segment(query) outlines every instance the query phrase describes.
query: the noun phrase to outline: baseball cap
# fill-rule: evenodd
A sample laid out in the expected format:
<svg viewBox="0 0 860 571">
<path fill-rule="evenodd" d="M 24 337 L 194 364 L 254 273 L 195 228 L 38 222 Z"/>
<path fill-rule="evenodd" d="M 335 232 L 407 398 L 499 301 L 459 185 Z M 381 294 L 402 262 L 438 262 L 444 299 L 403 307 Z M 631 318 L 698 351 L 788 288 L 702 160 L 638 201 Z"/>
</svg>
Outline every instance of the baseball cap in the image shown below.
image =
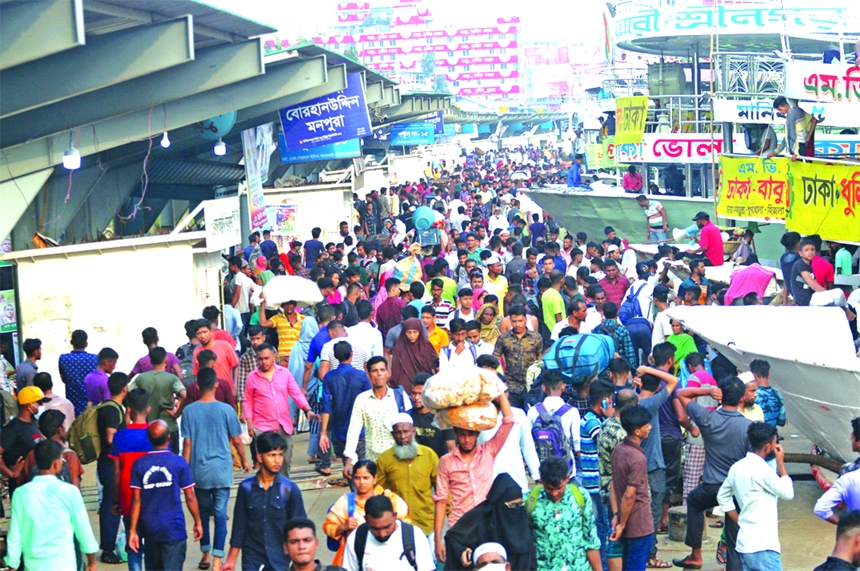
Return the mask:
<svg viewBox="0 0 860 571">
<path fill-rule="evenodd" d="M 696 221 L 700 219 L 710 220 L 709 214 L 703 211 L 699 211 L 692 219 L 692 221 Z"/>
<path fill-rule="evenodd" d="M 670 290 L 667 286 L 659 285 L 654 288 L 653 297 L 655 299 L 662 302 L 667 302 Z"/>
<path fill-rule="evenodd" d="M 643 262 L 639 262 L 641 263 L 636 264 L 635 269 L 637 273 L 637 275 L 647 272 L 649 267 L 647 263 Z"/>
<path fill-rule="evenodd" d="M 27 386 L 19 391 L 18 398 L 18 403 L 21 405 L 26 405 L 34 403 L 40 403 L 52 400 L 48 397 L 46 397 L 40 388 L 33 386 Z"/>
</svg>

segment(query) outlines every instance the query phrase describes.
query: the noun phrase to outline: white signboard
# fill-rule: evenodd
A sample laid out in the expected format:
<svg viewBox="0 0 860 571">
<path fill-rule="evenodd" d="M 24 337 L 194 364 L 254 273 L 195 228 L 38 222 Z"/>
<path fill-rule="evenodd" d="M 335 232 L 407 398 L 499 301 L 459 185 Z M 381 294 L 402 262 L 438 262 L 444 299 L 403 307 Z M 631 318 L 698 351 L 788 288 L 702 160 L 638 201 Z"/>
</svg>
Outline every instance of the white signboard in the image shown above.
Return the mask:
<svg viewBox="0 0 860 571">
<path fill-rule="evenodd" d="M 241 243 L 240 211 L 239 196 L 230 197 L 207 201 L 203 204 L 206 238 L 207 252 L 215 252 L 224 250 Z"/>
<path fill-rule="evenodd" d="M 831 103 L 849 106 L 855 110 L 860 108 L 860 67 L 849 64 L 834 63 L 826 64 L 820 62 L 790 61 L 785 64 L 785 96 L 794 99 L 824 103 Z"/>
<path fill-rule="evenodd" d="M 713 99 L 715 122 L 724 122 L 752 124 L 784 124 L 784 118 L 773 106 L 773 99 L 752 100 L 748 99 Z M 860 127 L 860 114 L 851 107 L 834 103 L 800 101 L 799 106 L 817 118 L 819 126 Z"/>
</svg>

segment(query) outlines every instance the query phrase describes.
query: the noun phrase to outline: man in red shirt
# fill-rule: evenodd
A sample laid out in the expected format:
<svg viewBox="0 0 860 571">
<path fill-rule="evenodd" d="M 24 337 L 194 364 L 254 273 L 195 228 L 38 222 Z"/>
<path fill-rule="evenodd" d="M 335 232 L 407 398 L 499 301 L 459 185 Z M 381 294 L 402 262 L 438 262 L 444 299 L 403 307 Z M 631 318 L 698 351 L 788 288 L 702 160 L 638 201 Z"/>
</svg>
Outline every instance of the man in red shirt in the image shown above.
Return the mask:
<svg viewBox="0 0 860 571">
<path fill-rule="evenodd" d="M 111 450 L 108 456 L 114 463 L 114 495 L 112 499 L 105 498 L 104 501 L 113 501 L 113 514 L 122 516 L 125 528 L 130 529 L 132 494 L 130 484 L 132 467 L 135 461 L 152 450 L 151 444 L 147 437 L 147 429 L 149 425 L 147 418 L 150 411 L 148 395 L 143 389 L 138 388 L 130 391 L 127 396 L 127 401 L 129 413 L 129 423 L 127 427 L 116 432 L 113 439 Z M 126 547 L 130 569 L 142 569 L 142 551 L 136 552 Z"/>
<path fill-rule="evenodd" d="M 217 358 L 214 367 L 217 378 L 228 380 L 232 384 L 234 384 L 234 370 L 238 365 L 239 361 L 234 347 L 231 347 L 227 342 L 215 339 L 211 330 L 211 325 L 208 320 L 202 319 L 197 322 L 196 329 L 196 334 L 197 338 L 200 343 L 194 350 L 194 355 L 193 374 L 196 376 L 199 370 L 198 355 L 202 350 L 210 350 L 214 352 Z"/>
<path fill-rule="evenodd" d="M 688 252 L 689 255 L 694 256 L 697 254 L 704 253 L 707 260 L 706 265 L 715 266 L 721 266 L 724 262 L 724 252 L 722 236 L 719 229 L 710 222 L 708 213 L 701 211 L 695 215 L 693 219 L 700 231 L 699 248 Z"/>
<path fill-rule="evenodd" d="M 812 240 L 816 248 L 816 254 L 811 262 L 812 273 L 816 282 L 826 289 L 833 289 L 835 280 L 835 268 L 831 263 L 820 255 L 822 248 L 822 239 L 818 234 L 808 236 L 808 239 Z"/>
<path fill-rule="evenodd" d="M 620 307 L 624 300 L 627 291 L 630 287 L 630 283 L 627 277 L 620 273 L 616 260 L 609 259 L 604 264 L 604 269 L 605 277 L 598 282 L 603 288 L 606 294 L 606 301 L 613 302 Z"/>
</svg>

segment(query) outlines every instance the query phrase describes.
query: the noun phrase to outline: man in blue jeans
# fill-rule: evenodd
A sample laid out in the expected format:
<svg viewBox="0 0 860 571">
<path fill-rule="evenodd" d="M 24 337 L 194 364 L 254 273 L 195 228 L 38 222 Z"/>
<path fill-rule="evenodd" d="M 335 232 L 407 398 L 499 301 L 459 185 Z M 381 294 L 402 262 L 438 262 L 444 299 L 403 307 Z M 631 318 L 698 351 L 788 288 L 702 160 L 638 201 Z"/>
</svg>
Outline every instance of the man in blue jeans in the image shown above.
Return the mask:
<svg viewBox="0 0 860 571">
<path fill-rule="evenodd" d="M 108 380 L 110 399 L 101 402 L 97 408 L 97 426 L 101 447 L 97 463 L 97 474 L 99 482 L 103 487 L 102 499 L 99 510 L 100 546 L 102 550 L 101 561 L 108 564 L 118 564 L 123 562 L 115 552 L 116 542 L 121 516 L 115 513 L 113 504 L 115 479 L 114 462 L 109 456 L 115 434 L 126 427 L 122 404 L 128 393 L 128 375 L 116 372 L 111 374 Z"/>
<path fill-rule="evenodd" d="M 233 464 L 230 447 L 231 443 L 238 453 L 244 472 L 250 472 L 240 437 L 241 430 L 236 411 L 230 406 L 217 400 L 215 396 L 217 381 L 215 369 L 201 369 L 196 380 L 201 392 L 200 399 L 184 409 L 181 430 L 183 441 L 183 455 L 190 465 L 194 479 L 203 527 L 201 546 L 202 558 L 198 567 L 207 569 L 210 564 L 210 551 L 217 569 L 225 555 L 224 551 L 227 533 L 227 506 L 233 481 L 232 470 Z M 214 517 L 214 547 L 210 538 L 209 525 L 210 516 Z"/>
<path fill-rule="evenodd" d="M 113 511 L 114 515 L 121 515 L 126 529 L 130 529 L 132 494 L 130 486 L 131 472 L 134 462 L 153 449 L 147 437 L 148 422 L 147 417 L 150 411 L 148 395 L 142 388 L 136 388 L 128 392 L 126 400 L 129 418 L 129 423 L 127 427 L 115 433 L 109 457 L 114 463 L 114 478 Z M 143 571 L 143 553 L 127 549 L 129 571 Z"/>
<path fill-rule="evenodd" d="M 611 457 L 612 479 L 610 490 L 611 507 L 615 515 L 612 521 L 612 534 L 609 539 L 623 544 L 623 570 L 628 571 L 646 571 L 654 535 L 654 525 L 650 507 L 651 503 L 648 477 L 647 462 L 641 442 L 647 438 L 651 430 L 651 415 L 642 405 L 630 405 L 621 411 L 621 423 L 628 436 L 615 447 Z"/>
<path fill-rule="evenodd" d="M 615 392 L 613 385 L 607 381 L 596 380 L 589 386 L 589 401 L 591 408 L 583 417 L 580 423 L 582 485 L 590 494 L 595 515 L 597 532 L 600 542 L 600 549 L 601 561 L 603 569 L 608 569 L 606 558 L 607 554 L 607 542 L 610 531 L 607 510 L 600 496 L 600 481 L 599 458 L 597 441 L 600 434 L 603 421 L 614 414 L 613 400 Z"/>
<path fill-rule="evenodd" d="M 196 496 L 194 492 L 194 481 L 189 465 L 183 457 L 173 454 L 169 449 L 169 427 L 163 420 L 158 419 L 152 422 L 147 430 L 147 437 L 152 445 L 152 450 L 133 464 L 130 485 L 132 492 L 132 511 L 128 542 L 129 548 L 136 553 L 141 549 L 141 538 L 145 539 L 144 554 L 147 570 L 179 571 L 183 569 L 187 547 L 187 533 L 181 497 L 184 493 L 186 504 L 194 520 L 193 535 L 195 542 L 202 538 L 202 527 Z"/>
</svg>

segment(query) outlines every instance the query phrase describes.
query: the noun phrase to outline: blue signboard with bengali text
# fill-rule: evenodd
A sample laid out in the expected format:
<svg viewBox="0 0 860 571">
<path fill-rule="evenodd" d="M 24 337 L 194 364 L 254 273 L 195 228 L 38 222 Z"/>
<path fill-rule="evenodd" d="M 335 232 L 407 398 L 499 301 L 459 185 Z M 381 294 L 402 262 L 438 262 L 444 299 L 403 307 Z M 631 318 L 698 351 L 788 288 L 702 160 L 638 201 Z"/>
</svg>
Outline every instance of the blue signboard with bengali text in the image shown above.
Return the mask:
<svg viewBox="0 0 860 571">
<path fill-rule="evenodd" d="M 300 150 L 364 137 L 372 135 L 371 124 L 360 73 L 350 73 L 348 77 L 347 89 L 279 110 L 286 150 Z"/>
<path fill-rule="evenodd" d="M 361 156 L 361 139 L 352 139 L 345 141 L 312 147 L 304 149 L 288 150 L 285 143 L 283 132 L 279 131 L 279 144 L 280 160 L 282 164 L 291 164 L 318 161 L 356 158 Z"/>
<path fill-rule="evenodd" d="M 390 146 L 404 146 L 427 145 L 433 144 L 435 140 L 435 125 L 431 122 L 419 122 L 415 123 L 405 123 L 392 125 L 390 129 Z"/>
<path fill-rule="evenodd" d="M 434 135 L 439 136 L 445 134 L 444 130 L 445 126 L 442 111 L 438 111 L 435 115 L 430 118 L 425 120 L 427 122 L 434 123 Z"/>
</svg>

